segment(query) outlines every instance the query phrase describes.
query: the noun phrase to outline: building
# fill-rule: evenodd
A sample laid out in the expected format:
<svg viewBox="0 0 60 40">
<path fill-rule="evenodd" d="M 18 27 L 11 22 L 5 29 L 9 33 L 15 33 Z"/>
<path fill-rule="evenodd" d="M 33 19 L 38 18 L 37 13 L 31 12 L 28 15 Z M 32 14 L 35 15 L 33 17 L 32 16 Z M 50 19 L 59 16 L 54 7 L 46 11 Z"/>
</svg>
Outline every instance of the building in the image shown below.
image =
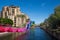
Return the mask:
<svg viewBox="0 0 60 40">
<path fill-rule="evenodd" d="M 30 18 L 25 14 L 21 12 L 19 7 L 17 6 L 4 6 L 2 9 L 1 13 L 1 17 L 4 18 L 8 18 L 12 20 L 13 20 L 13 25 L 12 26 L 16 27 L 20 27 L 24 24 L 26 24 L 26 20 Z"/>
</svg>

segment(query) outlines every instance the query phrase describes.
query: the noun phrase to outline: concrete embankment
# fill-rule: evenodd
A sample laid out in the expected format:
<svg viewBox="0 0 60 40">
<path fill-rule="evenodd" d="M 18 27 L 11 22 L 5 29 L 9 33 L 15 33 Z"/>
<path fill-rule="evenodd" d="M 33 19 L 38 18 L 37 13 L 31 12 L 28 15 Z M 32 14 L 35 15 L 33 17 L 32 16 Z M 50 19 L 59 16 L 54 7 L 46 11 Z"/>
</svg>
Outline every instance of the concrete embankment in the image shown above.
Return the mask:
<svg viewBox="0 0 60 40">
<path fill-rule="evenodd" d="M 48 30 L 50 29 L 40 28 L 42 29 L 48 33 L 52 38 L 55 38 L 55 40 L 60 40 L 60 32 L 55 32 L 57 31 L 52 29 Z"/>
<path fill-rule="evenodd" d="M 0 40 L 16 40 L 14 39 L 20 35 L 22 35 L 26 33 L 27 32 L 14 32 L 16 33 L 12 32 L 9 32 L 5 33 L 0 33 Z"/>
</svg>

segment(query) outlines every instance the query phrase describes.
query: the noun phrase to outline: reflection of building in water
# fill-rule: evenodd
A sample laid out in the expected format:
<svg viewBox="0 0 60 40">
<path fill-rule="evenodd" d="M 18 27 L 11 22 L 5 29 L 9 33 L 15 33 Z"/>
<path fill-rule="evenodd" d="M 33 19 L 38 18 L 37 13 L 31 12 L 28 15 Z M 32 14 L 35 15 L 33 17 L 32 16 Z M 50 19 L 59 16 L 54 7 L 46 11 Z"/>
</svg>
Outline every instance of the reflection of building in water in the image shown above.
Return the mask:
<svg viewBox="0 0 60 40">
<path fill-rule="evenodd" d="M 14 23 L 13 26 L 20 27 L 18 26 L 22 26 L 22 24 L 26 24 L 26 20 L 30 18 L 25 14 L 21 12 L 19 7 L 15 6 L 4 6 L 1 12 L 1 17 L 4 18 L 8 18 L 14 21 L 12 22 Z"/>
</svg>

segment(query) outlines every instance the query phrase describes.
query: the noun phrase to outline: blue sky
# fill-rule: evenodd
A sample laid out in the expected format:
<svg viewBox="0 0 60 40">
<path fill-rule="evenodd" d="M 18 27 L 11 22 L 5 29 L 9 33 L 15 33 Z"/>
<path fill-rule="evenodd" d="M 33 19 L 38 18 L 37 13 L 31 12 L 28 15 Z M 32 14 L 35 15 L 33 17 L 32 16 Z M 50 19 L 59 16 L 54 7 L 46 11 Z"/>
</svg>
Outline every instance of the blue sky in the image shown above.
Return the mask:
<svg viewBox="0 0 60 40">
<path fill-rule="evenodd" d="M 22 12 L 28 15 L 33 22 L 34 20 L 36 24 L 38 24 L 42 22 L 47 18 L 50 17 L 48 16 L 54 12 L 54 8 L 59 5 L 60 5 L 60 0 L 0 0 L 0 11 L 1 11 L 3 6 L 7 6 L 12 5 L 19 6 Z"/>
</svg>

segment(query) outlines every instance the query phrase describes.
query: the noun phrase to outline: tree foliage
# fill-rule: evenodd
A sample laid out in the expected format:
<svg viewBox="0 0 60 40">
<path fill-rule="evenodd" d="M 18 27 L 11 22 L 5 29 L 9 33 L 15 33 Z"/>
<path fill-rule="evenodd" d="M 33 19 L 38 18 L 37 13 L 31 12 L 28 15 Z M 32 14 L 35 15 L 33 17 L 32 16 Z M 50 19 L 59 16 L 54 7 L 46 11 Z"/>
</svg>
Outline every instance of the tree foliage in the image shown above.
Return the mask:
<svg viewBox="0 0 60 40">
<path fill-rule="evenodd" d="M 13 25 L 13 21 L 10 19 L 4 18 L 0 18 L 0 24 L 6 25 L 5 24 Z"/>
<path fill-rule="evenodd" d="M 52 28 L 56 29 L 56 28 L 60 27 L 60 6 L 56 8 L 55 7 L 55 12 L 49 16 L 47 20 L 49 26 Z M 46 22 L 43 23 L 45 23 L 48 24 Z"/>
</svg>

